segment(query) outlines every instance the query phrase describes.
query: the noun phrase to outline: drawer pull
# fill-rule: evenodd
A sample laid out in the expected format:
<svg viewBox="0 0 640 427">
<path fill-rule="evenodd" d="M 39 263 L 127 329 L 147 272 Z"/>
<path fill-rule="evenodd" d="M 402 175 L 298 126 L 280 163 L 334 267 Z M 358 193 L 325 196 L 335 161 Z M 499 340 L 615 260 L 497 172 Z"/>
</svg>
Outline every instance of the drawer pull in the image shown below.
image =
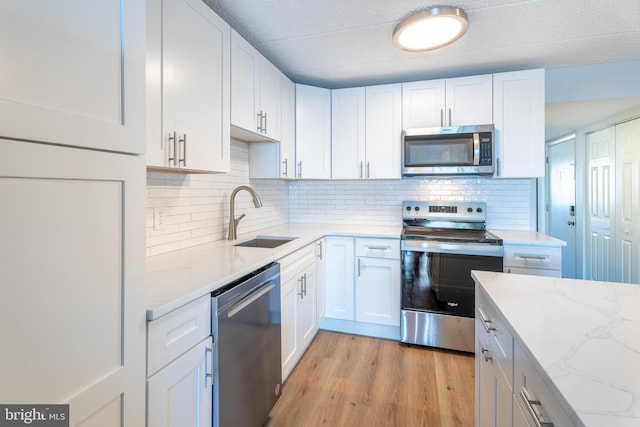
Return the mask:
<svg viewBox="0 0 640 427">
<path fill-rule="evenodd" d="M 483 309 L 478 308 L 479 319 L 484 327 L 486 332 L 489 333 L 497 330 L 495 329 L 497 328 L 490 326 L 492 322 L 492 321 L 488 319 L 487 318 L 486 314 L 481 310 Z"/>
<path fill-rule="evenodd" d="M 367 249 L 370 251 L 380 251 L 384 252 L 390 250 L 390 247 L 378 246 L 367 246 Z"/>
<path fill-rule="evenodd" d="M 520 255 L 516 257 L 518 258 L 527 261 L 531 260 L 534 261 L 544 261 L 548 260 L 548 257 L 544 256 L 524 255 Z"/>
<path fill-rule="evenodd" d="M 484 358 L 485 362 L 489 362 L 492 361 L 490 350 L 483 347 L 481 347 L 481 352 Z"/>
<path fill-rule="evenodd" d="M 535 422 L 536 427 L 554 427 L 554 423 L 545 421 L 541 411 L 541 407 L 542 405 L 540 401 L 531 398 L 528 393 L 525 389 L 520 389 L 520 395 L 527 410 Z M 538 408 L 537 411 L 534 406 Z"/>
</svg>

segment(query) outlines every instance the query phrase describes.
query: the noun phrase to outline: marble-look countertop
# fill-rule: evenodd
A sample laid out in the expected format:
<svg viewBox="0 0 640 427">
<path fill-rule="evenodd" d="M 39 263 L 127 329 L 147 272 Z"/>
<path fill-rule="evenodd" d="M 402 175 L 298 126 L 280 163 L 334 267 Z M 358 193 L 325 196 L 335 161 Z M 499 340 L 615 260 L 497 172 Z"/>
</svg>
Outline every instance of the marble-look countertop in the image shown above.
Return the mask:
<svg viewBox="0 0 640 427">
<path fill-rule="evenodd" d="M 366 226 L 360 225 L 289 223 L 279 226 L 263 229 L 256 233 L 240 235 L 236 241 L 221 240 L 150 257 L 146 261 L 147 319 L 153 320 L 181 306 L 213 291 L 271 262 L 281 258 L 324 236 L 335 235 L 393 238 L 400 238 L 401 227 Z M 235 247 L 234 245 L 256 237 L 257 236 L 297 237 L 295 239 L 276 248 Z"/>
<path fill-rule="evenodd" d="M 588 427 L 640 427 L 640 285 L 555 278 L 475 271 L 472 275 L 502 313 L 515 339 L 519 341 L 541 376 L 576 425 Z"/>
<path fill-rule="evenodd" d="M 491 229 L 490 232 L 503 240 L 503 245 L 529 245 L 553 247 L 559 247 L 568 245 L 565 241 L 534 231 L 521 231 L 499 230 L 495 230 Z"/>
</svg>

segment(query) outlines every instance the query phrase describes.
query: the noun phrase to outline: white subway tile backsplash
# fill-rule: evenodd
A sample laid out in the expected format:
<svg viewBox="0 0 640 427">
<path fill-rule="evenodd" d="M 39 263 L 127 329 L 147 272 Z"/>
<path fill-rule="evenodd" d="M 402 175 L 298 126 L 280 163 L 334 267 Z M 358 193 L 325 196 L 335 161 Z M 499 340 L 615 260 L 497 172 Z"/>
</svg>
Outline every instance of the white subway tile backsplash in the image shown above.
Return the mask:
<svg viewBox="0 0 640 427">
<path fill-rule="evenodd" d="M 263 202 L 263 208 L 254 208 L 250 195 L 241 191 L 236 196 L 236 215 L 248 214 L 239 224 L 238 233 L 254 233 L 264 228 L 291 222 L 380 225 L 387 226 L 401 226 L 401 204 L 403 200 L 454 201 L 482 201 L 487 203 L 488 227 L 494 229 L 531 230 L 535 226 L 535 179 L 512 180 L 476 178 L 415 178 L 399 180 L 315 181 L 249 180 L 248 144 L 231 141 L 231 171 L 227 174 L 185 174 L 161 172 L 147 172 L 147 203 L 146 216 L 147 256 L 154 255 L 226 238 L 230 192 L 239 185 L 249 185 L 255 189 Z M 154 229 L 154 211 L 158 207 L 166 211 L 165 224 L 162 229 Z"/>
</svg>

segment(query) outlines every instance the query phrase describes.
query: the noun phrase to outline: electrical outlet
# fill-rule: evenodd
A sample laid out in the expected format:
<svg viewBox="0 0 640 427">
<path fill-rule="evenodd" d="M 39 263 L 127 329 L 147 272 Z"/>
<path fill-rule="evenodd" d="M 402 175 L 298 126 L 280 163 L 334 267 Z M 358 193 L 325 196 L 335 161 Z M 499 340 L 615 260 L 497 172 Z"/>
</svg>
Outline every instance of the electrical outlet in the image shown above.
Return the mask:
<svg viewBox="0 0 640 427">
<path fill-rule="evenodd" d="M 154 230 L 161 230 L 166 228 L 167 211 L 167 207 L 155 207 L 154 210 Z"/>
</svg>

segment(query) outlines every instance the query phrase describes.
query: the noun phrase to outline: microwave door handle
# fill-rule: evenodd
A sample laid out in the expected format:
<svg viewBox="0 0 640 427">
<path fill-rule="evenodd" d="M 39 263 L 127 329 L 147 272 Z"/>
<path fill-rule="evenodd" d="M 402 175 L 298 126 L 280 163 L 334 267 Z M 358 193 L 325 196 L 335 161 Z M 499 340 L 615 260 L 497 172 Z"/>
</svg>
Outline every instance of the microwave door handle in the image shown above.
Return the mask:
<svg viewBox="0 0 640 427">
<path fill-rule="evenodd" d="M 473 165 L 477 167 L 480 163 L 480 140 L 479 133 L 473 133 Z"/>
</svg>

